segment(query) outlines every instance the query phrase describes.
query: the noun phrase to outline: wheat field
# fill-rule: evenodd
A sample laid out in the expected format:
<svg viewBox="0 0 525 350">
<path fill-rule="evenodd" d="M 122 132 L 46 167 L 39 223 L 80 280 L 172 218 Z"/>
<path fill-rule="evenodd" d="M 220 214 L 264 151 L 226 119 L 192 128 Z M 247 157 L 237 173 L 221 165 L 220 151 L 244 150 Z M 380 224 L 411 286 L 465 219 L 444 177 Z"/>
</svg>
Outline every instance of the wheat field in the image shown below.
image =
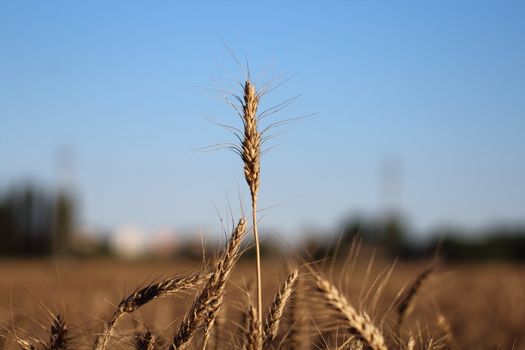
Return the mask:
<svg viewBox="0 0 525 350">
<path fill-rule="evenodd" d="M 525 271 L 524 267 L 505 264 L 469 265 L 441 265 L 424 281 L 412 302 L 411 310 L 405 318 L 401 331 L 403 344 L 399 345 L 397 339 L 397 313 L 395 301 L 401 289 L 407 290 L 427 262 L 415 263 L 397 263 L 373 308 L 375 293 L 392 263 L 386 259 L 376 259 L 367 278 L 369 255 L 363 252 L 354 264 L 353 273 L 341 274 L 343 260 L 322 264 L 318 267 L 336 285 L 355 310 L 366 312 L 377 325 L 385 338 L 388 348 L 408 348 L 410 333 L 414 337 L 415 349 L 437 348 L 478 349 L 522 349 L 525 330 Z M 49 348 L 51 326 L 54 315 L 61 315 L 67 327 L 67 341 L 63 348 L 74 349 L 92 349 L 122 299 L 132 294 L 140 286 L 172 276 L 188 276 L 202 267 L 197 261 L 152 261 L 128 262 L 109 260 L 49 260 L 30 261 L 1 261 L 0 266 L 0 309 L 3 347 L 7 349 L 21 348 L 16 339 L 30 342 L 37 348 Z M 300 269 L 295 287 L 282 314 L 276 338 L 270 348 L 332 349 L 340 347 L 351 334 L 345 326 L 345 319 L 333 313 L 316 289 L 309 269 Z M 187 311 L 193 306 L 197 292 L 196 288 L 154 300 L 119 320 L 108 344 L 109 349 L 140 349 L 138 342 L 148 331 L 159 338 L 156 348 L 167 348 Z M 233 272 L 225 294 L 225 302 L 215 322 L 219 334 L 212 333 L 209 348 L 242 347 L 248 308 L 246 289 L 254 282 L 246 279 L 252 270 L 252 261 L 241 260 Z M 289 262 L 268 262 L 263 260 L 262 268 L 278 277 L 263 279 L 263 305 L 269 309 L 273 299 L 289 274 L 281 269 Z M 439 323 L 442 316 L 451 330 L 447 331 Z M 201 340 L 200 332 L 193 346 L 199 348 Z"/>
</svg>

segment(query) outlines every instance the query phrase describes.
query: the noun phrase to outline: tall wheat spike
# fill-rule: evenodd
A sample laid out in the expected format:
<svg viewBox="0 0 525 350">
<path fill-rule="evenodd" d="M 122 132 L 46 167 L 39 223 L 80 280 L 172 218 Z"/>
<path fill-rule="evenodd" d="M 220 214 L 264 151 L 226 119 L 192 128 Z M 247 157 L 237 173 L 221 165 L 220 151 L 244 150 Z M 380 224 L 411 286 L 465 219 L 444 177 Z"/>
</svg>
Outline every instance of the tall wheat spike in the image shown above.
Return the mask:
<svg viewBox="0 0 525 350">
<path fill-rule="evenodd" d="M 244 93 L 241 101 L 243 114 L 241 115 L 244 128 L 244 135 L 241 145 L 241 155 L 244 165 L 244 175 L 250 190 L 251 197 L 252 221 L 256 252 L 256 270 L 257 292 L 257 308 L 259 320 L 260 332 L 262 335 L 262 285 L 259 236 L 257 226 L 257 197 L 260 181 L 261 134 L 258 128 L 258 122 L 257 113 L 260 97 L 251 81 L 247 79 L 244 85 Z"/>
<path fill-rule="evenodd" d="M 267 347 L 274 340 L 278 333 L 280 323 L 283 316 L 285 307 L 292 294 L 294 286 L 299 274 L 299 270 L 295 269 L 288 277 L 275 296 L 267 316 L 264 329 L 264 347 Z"/>
<path fill-rule="evenodd" d="M 171 348 L 179 350 L 187 349 L 196 331 L 202 326 L 207 330 L 204 340 L 205 343 L 207 339 L 222 305 L 223 297 L 226 283 L 240 254 L 240 246 L 246 232 L 246 220 L 240 219 L 228 242 L 226 247 L 221 256 L 202 291 L 198 296 L 188 314 L 183 320 L 181 324 L 178 332 L 174 338 Z"/>
<path fill-rule="evenodd" d="M 347 321 L 350 331 L 360 338 L 365 344 L 365 345 L 374 350 L 388 350 L 383 337 L 383 336 L 373 323 L 365 317 L 359 314 L 350 304 L 334 285 L 325 279 L 317 273 L 314 273 L 317 289 L 322 295 L 329 306 L 336 311 Z"/>
</svg>

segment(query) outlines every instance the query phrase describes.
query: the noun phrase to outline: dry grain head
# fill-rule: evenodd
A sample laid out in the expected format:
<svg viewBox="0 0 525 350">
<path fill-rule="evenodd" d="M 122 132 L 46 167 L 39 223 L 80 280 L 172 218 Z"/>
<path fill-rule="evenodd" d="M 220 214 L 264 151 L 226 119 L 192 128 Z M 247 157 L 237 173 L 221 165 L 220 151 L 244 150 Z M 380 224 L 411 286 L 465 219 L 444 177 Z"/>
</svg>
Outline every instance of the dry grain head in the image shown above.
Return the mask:
<svg viewBox="0 0 525 350">
<path fill-rule="evenodd" d="M 318 273 L 314 273 L 317 288 L 323 297 L 327 305 L 343 317 L 346 322 L 351 333 L 352 333 L 365 343 L 365 345 L 374 350 L 388 350 L 383 336 L 377 327 L 366 317 L 358 313 L 350 304 L 344 295 L 331 283 L 325 279 Z"/>
<path fill-rule="evenodd" d="M 208 339 L 211 330 L 222 305 L 225 288 L 226 283 L 240 254 L 240 249 L 242 240 L 245 236 L 247 227 L 246 220 L 240 219 L 229 240 L 228 243 L 202 291 L 198 296 L 189 312 L 183 320 L 178 331 L 173 340 L 172 349 L 182 350 L 188 348 L 197 330 L 204 326 L 206 332 L 204 342 Z"/>
<path fill-rule="evenodd" d="M 292 294 L 297 277 L 298 279 L 299 270 L 295 269 L 288 277 L 275 296 L 268 313 L 266 319 L 264 331 L 264 342 L 265 348 L 274 340 L 278 333 L 281 320 L 283 316 L 286 305 Z"/>
<path fill-rule="evenodd" d="M 246 180 L 249 186 L 252 199 L 256 198 L 257 192 L 259 187 L 261 146 L 261 134 L 258 129 L 257 111 L 260 97 L 257 93 L 253 84 L 248 79 L 244 86 L 244 91 L 242 107 L 243 111 L 242 117 L 244 128 L 244 137 L 242 141 L 242 150 L 241 154 L 244 165 L 244 172 Z"/>
<path fill-rule="evenodd" d="M 260 319 L 257 314 L 257 310 L 254 306 L 250 304 L 247 315 L 248 327 L 246 331 L 243 347 L 244 350 L 261 350 L 263 346 L 263 343 L 261 331 L 262 326 L 258 323 Z"/>
</svg>

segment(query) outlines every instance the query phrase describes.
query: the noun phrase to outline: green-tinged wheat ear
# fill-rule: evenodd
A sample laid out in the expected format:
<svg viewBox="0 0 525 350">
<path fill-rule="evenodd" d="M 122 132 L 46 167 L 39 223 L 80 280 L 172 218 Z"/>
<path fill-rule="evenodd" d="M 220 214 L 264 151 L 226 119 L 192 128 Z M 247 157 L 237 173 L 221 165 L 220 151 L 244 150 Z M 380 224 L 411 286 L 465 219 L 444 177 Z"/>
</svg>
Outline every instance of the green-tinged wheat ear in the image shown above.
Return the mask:
<svg viewBox="0 0 525 350">
<path fill-rule="evenodd" d="M 220 310 L 222 303 L 226 283 L 240 254 L 241 242 L 245 235 L 247 225 L 245 219 L 240 219 L 229 240 L 224 251 L 215 266 L 210 277 L 200 293 L 197 297 L 192 307 L 183 320 L 178 331 L 173 340 L 172 349 L 182 350 L 188 348 L 191 341 L 197 330 L 202 326 L 209 331 L 205 336 L 205 340 L 209 337 L 209 333 Z"/>
<path fill-rule="evenodd" d="M 264 347 L 268 347 L 278 334 L 280 322 L 283 316 L 286 305 L 292 295 L 295 283 L 298 277 L 299 270 L 295 269 L 288 277 L 275 296 L 271 305 L 265 321 L 264 334 Z"/>
<path fill-rule="evenodd" d="M 159 282 L 150 284 L 145 287 L 134 292 L 130 295 L 122 300 L 108 323 L 107 323 L 105 331 L 97 338 L 95 345 L 95 350 L 102 350 L 106 349 L 107 345 L 117 321 L 125 314 L 133 312 L 142 306 L 155 299 L 171 295 L 181 291 L 186 290 L 195 286 L 206 277 L 202 274 L 194 274 L 194 275 L 179 277 L 181 276 L 172 277 L 164 279 Z"/>
<path fill-rule="evenodd" d="M 387 350 L 383 335 L 368 318 L 359 314 L 350 304 L 334 285 L 325 279 L 318 273 L 314 273 L 317 288 L 323 297 L 329 307 L 336 311 L 347 323 L 349 330 L 369 347 L 373 350 Z"/>
</svg>

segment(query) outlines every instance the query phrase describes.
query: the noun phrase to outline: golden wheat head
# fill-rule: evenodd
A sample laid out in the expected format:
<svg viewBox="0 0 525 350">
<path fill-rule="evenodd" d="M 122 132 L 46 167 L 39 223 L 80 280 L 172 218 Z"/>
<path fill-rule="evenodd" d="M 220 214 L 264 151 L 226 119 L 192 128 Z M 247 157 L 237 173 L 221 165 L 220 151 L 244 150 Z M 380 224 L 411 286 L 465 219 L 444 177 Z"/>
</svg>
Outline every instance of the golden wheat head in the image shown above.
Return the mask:
<svg viewBox="0 0 525 350">
<path fill-rule="evenodd" d="M 256 199 L 260 178 L 261 135 L 258 129 L 257 111 L 259 102 L 259 96 L 256 92 L 254 85 L 247 79 L 244 86 L 244 91 L 242 107 L 243 110 L 242 119 L 244 127 L 244 137 L 241 146 L 241 156 L 244 163 L 244 172 L 245 178 L 249 186 L 252 199 Z"/>
<path fill-rule="evenodd" d="M 328 305 L 342 316 L 348 324 L 349 330 L 363 341 L 365 345 L 374 350 L 388 350 L 383 336 L 379 330 L 368 318 L 361 315 L 356 311 L 334 285 L 322 277 L 318 273 L 314 273 L 317 288 L 325 300 Z"/>
<path fill-rule="evenodd" d="M 292 294 L 294 286 L 299 274 L 299 270 L 295 269 L 288 277 L 275 296 L 267 316 L 266 319 L 264 331 L 264 342 L 265 348 L 274 340 L 278 333 L 280 323 L 283 316 L 286 305 Z"/>
<path fill-rule="evenodd" d="M 171 348 L 178 350 L 187 349 L 196 331 L 203 325 L 207 331 L 205 335 L 205 341 L 207 340 L 210 331 L 221 307 L 226 283 L 240 254 L 241 242 L 245 235 L 247 225 L 245 219 L 240 219 L 230 238 L 224 251 L 221 257 L 217 263 L 209 279 L 201 292 L 198 296 L 188 314 L 183 320 L 181 324 L 178 332 L 174 338 Z"/>
<path fill-rule="evenodd" d="M 257 314 L 257 309 L 250 303 L 248 310 L 247 316 L 247 320 L 248 326 L 246 330 L 245 337 L 243 345 L 243 350 L 261 350 L 263 346 L 263 341 L 261 331 L 262 327 L 259 323 L 260 318 Z"/>
</svg>

